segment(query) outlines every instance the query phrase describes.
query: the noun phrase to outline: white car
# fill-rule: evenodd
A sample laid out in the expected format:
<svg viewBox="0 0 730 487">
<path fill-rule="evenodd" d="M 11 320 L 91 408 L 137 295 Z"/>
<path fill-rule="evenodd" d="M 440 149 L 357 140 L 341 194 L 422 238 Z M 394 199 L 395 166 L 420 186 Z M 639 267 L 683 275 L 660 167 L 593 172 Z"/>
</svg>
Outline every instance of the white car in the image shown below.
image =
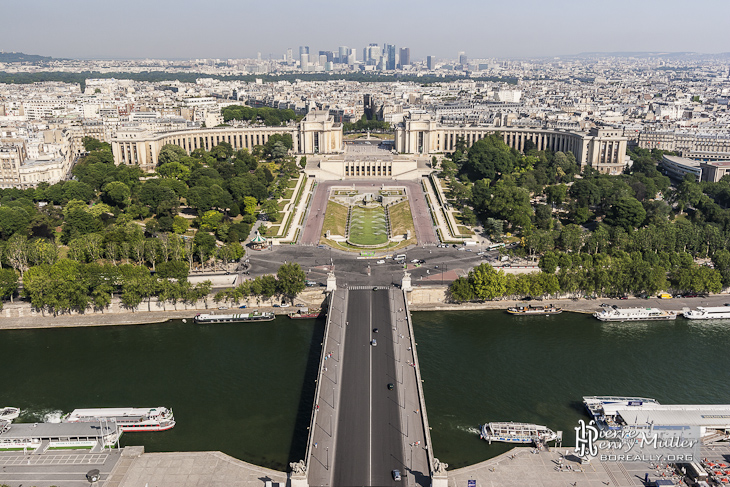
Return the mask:
<svg viewBox="0 0 730 487">
<path fill-rule="evenodd" d="M 385 264 L 385 260 L 379 260 L 375 263 L 378 264 Z"/>
<path fill-rule="evenodd" d="M 219 306 L 218 309 L 221 310 L 225 310 L 230 309 L 226 306 Z"/>
<path fill-rule="evenodd" d="M 418 259 L 414 259 L 410 262 L 414 264 L 421 262 L 420 261 L 419 259 Z"/>
<path fill-rule="evenodd" d="M 284 308 L 292 306 L 290 304 L 286 302 L 282 302 L 280 305 L 280 307 Z"/>
</svg>

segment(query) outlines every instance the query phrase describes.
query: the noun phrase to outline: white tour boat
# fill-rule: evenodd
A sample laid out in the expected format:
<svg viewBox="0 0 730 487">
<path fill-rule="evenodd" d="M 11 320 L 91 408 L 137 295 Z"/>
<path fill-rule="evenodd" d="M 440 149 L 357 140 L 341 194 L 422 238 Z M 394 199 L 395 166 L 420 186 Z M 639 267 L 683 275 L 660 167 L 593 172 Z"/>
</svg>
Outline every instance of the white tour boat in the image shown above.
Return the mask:
<svg viewBox="0 0 730 487">
<path fill-rule="evenodd" d="M 656 399 L 631 396 L 584 396 L 583 401 L 590 415 L 595 421 L 600 429 L 617 429 L 620 427 L 617 415 L 617 410 L 648 405 L 660 405 Z"/>
<path fill-rule="evenodd" d="M 620 308 L 616 306 L 611 307 L 603 308 L 602 310 L 593 314 L 594 317 L 602 321 L 618 321 L 622 322 L 629 321 L 644 321 L 667 320 L 673 320 L 677 318 L 677 311 L 667 311 L 657 308 Z"/>
<path fill-rule="evenodd" d="M 697 320 L 726 319 L 730 319 L 730 306 L 721 306 L 719 307 L 699 307 L 695 310 L 684 311 L 683 316 L 688 319 Z"/>
<path fill-rule="evenodd" d="M 545 426 L 524 423 L 508 422 L 491 422 L 480 427 L 481 437 L 489 442 L 495 441 L 511 443 L 544 443 L 556 440 L 559 435 Z"/>
<path fill-rule="evenodd" d="M 175 426 L 175 422 L 172 409 L 161 407 L 154 408 L 109 408 L 77 409 L 62 418 L 62 422 L 68 423 L 81 422 L 97 422 L 104 421 L 115 422 L 123 432 L 138 432 L 163 431 L 168 430 Z"/>
<path fill-rule="evenodd" d="M 194 318 L 194 322 L 199 324 L 206 323 L 229 323 L 250 322 L 273 321 L 275 318 L 275 314 L 271 312 L 265 312 L 253 311 L 249 313 L 233 314 L 197 314 Z"/>
<path fill-rule="evenodd" d="M 0 409 L 0 420 L 4 420 L 11 421 L 17 418 L 20 414 L 20 409 L 13 407 L 4 407 Z"/>
</svg>

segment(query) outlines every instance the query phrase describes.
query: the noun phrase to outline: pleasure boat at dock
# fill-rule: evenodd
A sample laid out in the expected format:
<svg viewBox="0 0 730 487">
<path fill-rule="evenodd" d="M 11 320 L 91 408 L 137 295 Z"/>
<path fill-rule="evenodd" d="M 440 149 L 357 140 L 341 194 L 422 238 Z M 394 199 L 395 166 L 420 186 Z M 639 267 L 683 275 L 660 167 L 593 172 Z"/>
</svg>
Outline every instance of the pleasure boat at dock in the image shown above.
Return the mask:
<svg viewBox="0 0 730 487">
<path fill-rule="evenodd" d="M 175 426 L 175 422 L 172 410 L 164 407 L 157 407 L 155 408 L 107 408 L 77 409 L 62 418 L 62 422 L 66 423 L 89 422 L 97 423 L 102 422 L 115 422 L 122 432 L 136 432 L 163 431 L 168 430 Z"/>
<path fill-rule="evenodd" d="M 535 306 L 531 305 L 527 306 L 521 306 L 511 307 L 507 309 L 507 313 L 514 315 L 550 315 L 562 313 L 562 308 L 558 308 L 551 304 L 546 306 Z"/>
<path fill-rule="evenodd" d="M 730 307 L 726 306 L 721 306 L 719 307 L 699 307 L 695 310 L 684 311 L 683 316 L 688 319 L 695 320 L 729 319 L 730 319 Z"/>
<path fill-rule="evenodd" d="M 496 441 L 510 443 L 534 443 L 536 444 L 549 442 L 558 439 L 560 435 L 551 430 L 545 426 L 524 423 L 510 422 L 492 422 L 480 426 L 480 437 L 490 443 Z"/>
<path fill-rule="evenodd" d="M 619 429 L 621 421 L 618 417 L 618 410 L 624 410 L 632 408 L 637 408 L 648 405 L 660 405 L 656 399 L 631 396 L 584 396 L 583 401 L 591 417 L 596 423 L 600 429 Z"/>
<path fill-rule="evenodd" d="M 273 312 L 263 312 L 253 311 L 249 313 L 233 314 L 197 314 L 194 318 L 194 323 L 228 323 L 249 322 L 272 321 L 276 318 Z"/>
<path fill-rule="evenodd" d="M 312 319 L 321 317 L 323 314 L 321 308 L 308 309 L 300 309 L 295 312 L 288 313 L 288 317 L 291 319 Z"/>
<path fill-rule="evenodd" d="M 677 311 L 667 311 L 657 308 L 621 308 L 614 306 L 604 308 L 600 311 L 593 314 L 594 317 L 602 321 L 617 321 L 621 322 L 628 321 L 645 321 L 668 320 L 675 320 L 677 316 Z"/>
<path fill-rule="evenodd" d="M 0 420 L 12 421 L 12 420 L 17 418 L 20 414 L 20 409 L 13 407 L 4 407 L 0 409 Z"/>
</svg>

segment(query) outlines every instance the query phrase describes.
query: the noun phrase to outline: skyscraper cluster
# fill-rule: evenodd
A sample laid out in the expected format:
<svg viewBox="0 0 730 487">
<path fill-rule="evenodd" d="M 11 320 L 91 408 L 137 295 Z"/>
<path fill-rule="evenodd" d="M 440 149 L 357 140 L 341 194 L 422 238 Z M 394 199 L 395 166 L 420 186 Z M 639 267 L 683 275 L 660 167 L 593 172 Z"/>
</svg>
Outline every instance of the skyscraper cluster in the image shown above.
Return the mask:
<svg viewBox="0 0 730 487">
<path fill-rule="evenodd" d="M 337 51 L 320 50 L 316 57 L 309 46 L 299 46 L 299 67 L 305 71 L 315 68 L 323 68 L 327 71 L 333 69 L 335 65 L 348 65 L 352 67 L 357 63 L 371 67 L 365 69 L 386 70 L 401 69 L 411 64 L 410 48 L 406 47 L 398 48 L 392 44 L 380 45 L 376 43 L 372 43 L 363 48 L 361 61 L 357 59 L 356 50 L 347 46 L 339 46 Z M 296 64 L 290 47 L 284 56 L 286 63 L 292 65 Z"/>
</svg>

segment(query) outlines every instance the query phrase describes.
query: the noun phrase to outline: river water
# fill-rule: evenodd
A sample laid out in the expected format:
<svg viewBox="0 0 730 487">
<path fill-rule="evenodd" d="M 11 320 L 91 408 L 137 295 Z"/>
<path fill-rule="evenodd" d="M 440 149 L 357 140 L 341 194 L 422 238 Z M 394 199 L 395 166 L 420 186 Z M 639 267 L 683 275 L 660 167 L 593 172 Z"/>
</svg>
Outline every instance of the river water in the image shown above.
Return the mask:
<svg viewBox="0 0 730 487">
<path fill-rule="evenodd" d="M 246 461 L 283 471 L 304 454 L 324 322 L 280 317 L 269 323 L 198 325 L 177 321 L 150 325 L 27 330 L 0 330 L 0 351 L 3 373 L 0 383 L 0 406 L 18 406 L 25 410 L 20 420 L 31 422 L 56 418 L 62 413 L 81 407 L 172 406 L 178 424 L 168 432 L 125 434 L 122 445 L 144 445 L 147 451 L 219 450 Z M 508 450 L 510 446 L 479 441 L 477 425 L 491 421 L 533 422 L 564 431 L 565 445 L 572 445 L 577 419 L 586 418 L 581 401 L 583 395 L 635 395 L 653 397 L 666 404 L 730 404 L 730 322 L 701 323 L 688 321 L 640 323 L 602 323 L 588 316 L 570 313 L 538 317 L 512 317 L 500 311 L 414 313 L 414 322 L 435 456 L 455 467 L 476 463 Z"/>
</svg>

